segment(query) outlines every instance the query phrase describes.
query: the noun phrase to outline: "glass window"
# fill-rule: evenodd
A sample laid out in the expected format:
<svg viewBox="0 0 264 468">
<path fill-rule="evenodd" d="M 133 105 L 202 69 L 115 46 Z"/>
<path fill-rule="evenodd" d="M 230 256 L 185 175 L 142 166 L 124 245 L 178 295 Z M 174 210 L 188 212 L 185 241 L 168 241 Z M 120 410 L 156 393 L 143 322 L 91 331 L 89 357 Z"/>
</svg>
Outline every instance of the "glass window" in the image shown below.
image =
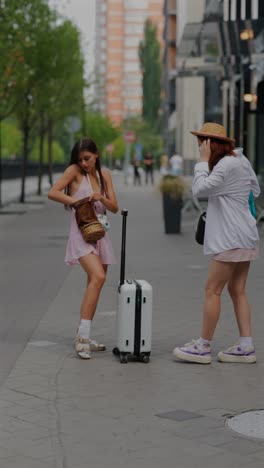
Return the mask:
<svg viewBox="0 0 264 468">
<path fill-rule="evenodd" d="M 144 24 L 145 21 L 148 15 L 147 12 L 139 11 L 141 12 L 127 12 L 125 15 L 125 21 L 128 23 L 133 23 L 135 22 Z"/>
<path fill-rule="evenodd" d="M 148 9 L 148 0 L 125 0 L 125 9 L 139 9 L 144 10 Z"/>
<path fill-rule="evenodd" d="M 123 84 L 125 85 L 126 83 L 133 84 L 141 84 L 141 80 L 142 80 L 140 73 L 135 73 L 131 74 L 125 74 L 124 76 L 124 80 Z"/>
<path fill-rule="evenodd" d="M 126 72 L 130 71 L 132 72 L 137 71 L 139 70 L 139 66 L 137 62 L 127 62 L 129 63 L 125 63 L 124 68 L 124 69 Z"/>
<path fill-rule="evenodd" d="M 125 50 L 125 60 L 138 60 L 138 50 L 136 49 L 129 49 Z"/>
<path fill-rule="evenodd" d="M 126 99 L 125 103 L 126 105 L 126 109 L 129 110 L 140 110 L 142 105 L 141 100 L 140 101 L 135 99 Z"/>
<path fill-rule="evenodd" d="M 139 38 L 135 37 L 126 37 L 124 43 L 125 41 L 125 47 L 138 47 L 139 43 Z"/>
<path fill-rule="evenodd" d="M 143 31 L 144 24 L 143 23 L 141 24 L 127 24 L 125 28 L 126 35 L 127 34 L 141 34 Z"/>
</svg>

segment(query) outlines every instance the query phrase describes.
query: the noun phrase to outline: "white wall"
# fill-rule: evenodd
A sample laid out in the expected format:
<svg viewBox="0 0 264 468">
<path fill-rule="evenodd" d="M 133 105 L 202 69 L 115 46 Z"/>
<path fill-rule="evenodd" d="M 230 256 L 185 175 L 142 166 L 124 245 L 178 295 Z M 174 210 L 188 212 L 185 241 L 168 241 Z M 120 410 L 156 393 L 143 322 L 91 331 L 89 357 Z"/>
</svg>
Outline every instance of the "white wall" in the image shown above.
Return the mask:
<svg viewBox="0 0 264 468">
<path fill-rule="evenodd" d="M 190 134 L 190 130 L 196 130 L 200 128 L 204 122 L 205 90 L 204 77 L 190 76 L 183 77 L 178 76 L 176 82 L 176 109 L 177 113 L 176 128 L 176 149 L 183 157 L 185 161 L 185 169 L 186 175 L 192 174 L 192 163 L 197 160 L 199 154 L 197 150 L 197 145 L 196 138 Z M 200 23 L 203 19 L 205 8 L 205 0 L 177 0 L 177 47 L 179 47 L 186 23 Z M 189 59 L 185 63 L 186 67 Z M 178 67 L 180 62 L 178 58 Z M 190 61 L 194 60 L 190 57 Z"/>
<path fill-rule="evenodd" d="M 187 160 L 196 160 L 199 156 L 197 148 L 196 138 L 190 134 L 190 131 L 200 129 L 204 121 L 204 108 L 205 90 L 204 77 L 185 77 L 183 78 L 177 78 L 177 124 L 176 139 L 178 152 Z"/>
<path fill-rule="evenodd" d="M 202 21 L 205 9 L 205 0 L 177 0 L 177 45 L 180 42 L 183 32 L 186 23 L 198 23 Z"/>
</svg>

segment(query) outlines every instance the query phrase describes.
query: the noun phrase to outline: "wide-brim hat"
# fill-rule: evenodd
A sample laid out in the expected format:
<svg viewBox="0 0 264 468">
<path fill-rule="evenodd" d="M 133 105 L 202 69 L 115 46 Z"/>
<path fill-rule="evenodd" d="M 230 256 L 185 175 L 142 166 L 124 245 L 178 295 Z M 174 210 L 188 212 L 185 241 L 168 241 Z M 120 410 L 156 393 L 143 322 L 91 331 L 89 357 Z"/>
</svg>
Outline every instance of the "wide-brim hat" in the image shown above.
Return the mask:
<svg viewBox="0 0 264 468">
<path fill-rule="evenodd" d="M 202 127 L 199 131 L 191 131 L 190 133 L 196 136 L 200 137 L 211 138 L 223 141 L 230 142 L 235 142 L 235 140 L 231 138 L 227 137 L 227 133 L 225 128 L 221 125 L 215 123 L 207 122 L 209 123 L 204 123 Z"/>
</svg>

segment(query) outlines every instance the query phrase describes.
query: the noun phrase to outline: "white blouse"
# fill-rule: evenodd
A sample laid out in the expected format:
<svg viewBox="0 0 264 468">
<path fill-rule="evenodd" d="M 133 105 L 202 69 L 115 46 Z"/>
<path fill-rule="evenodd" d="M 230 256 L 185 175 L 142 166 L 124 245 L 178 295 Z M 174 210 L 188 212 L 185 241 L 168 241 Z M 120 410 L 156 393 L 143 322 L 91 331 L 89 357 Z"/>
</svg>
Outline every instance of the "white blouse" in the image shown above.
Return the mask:
<svg viewBox="0 0 264 468">
<path fill-rule="evenodd" d="M 255 198 L 259 196 L 260 192 L 259 184 L 255 173 L 249 161 L 243 154 L 243 148 L 237 148 L 235 151 L 236 156 L 226 156 L 220 160 L 209 174 L 208 162 L 200 162 L 195 165 L 192 187 L 192 192 L 195 197 L 208 197 L 208 202 L 205 233 L 204 244 L 204 254 L 216 254 L 228 250 L 239 248 L 251 249 L 256 247 L 259 241 L 259 237 L 255 219 L 251 214 L 248 201 L 251 190 Z"/>
</svg>

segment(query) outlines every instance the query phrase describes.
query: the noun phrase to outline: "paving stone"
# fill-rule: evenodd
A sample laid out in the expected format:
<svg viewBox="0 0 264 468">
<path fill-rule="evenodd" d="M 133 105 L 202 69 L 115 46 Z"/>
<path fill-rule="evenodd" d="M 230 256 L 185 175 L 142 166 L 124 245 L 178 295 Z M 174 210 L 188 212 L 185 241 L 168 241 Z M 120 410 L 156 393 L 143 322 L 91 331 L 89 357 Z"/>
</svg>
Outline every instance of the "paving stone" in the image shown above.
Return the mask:
<svg viewBox="0 0 264 468">
<path fill-rule="evenodd" d="M 17 360 L 15 366 L 0 390 L 0 443 L 4 456 L 0 460 L 0 468 L 88 468 L 159 468 L 244 467 L 259 468 L 263 466 L 263 445 L 236 436 L 224 426 L 226 417 L 252 408 L 252 401 L 257 409 L 264 407 L 263 387 L 264 381 L 264 352 L 263 343 L 264 321 L 263 258 L 252 264 L 248 287 L 253 313 L 253 326 L 258 355 L 258 364 L 254 366 L 223 365 L 215 361 L 218 350 L 235 342 L 237 338 L 236 326 L 229 298 L 224 294 L 223 311 L 215 338 L 212 366 L 199 366 L 176 363 L 172 356 L 172 348 L 199 335 L 208 262 L 193 238 L 193 213 L 183 218 L 183 235 L 168 236 L 164 235 L 160 196 L 154 187 L 143 187 L 135 192 L 134 187 L 126 187 L 119 181 L 116 186 L 121 205 L 128 207 L 127 277 L 144 277 L 153 285 L 154 297 L 153 320 L 153 347 L 150 364 L 131 363 L 124 366 L 111 354 L 115 343 L 116 288 L 119 280 L 119 267 L 109 268 L 108 279 L 100 300 L 93 324 L 93 336 L 107 344 L 107 352 L 93 355 L 90 362 L 79 360 L 73 350 L 72 343 L 79 318 L 79 308 L 85 284 L 85 278 L 80 268 L 71 269 L 63 279 L 61 288 L 57 290 L 26 347 Z M 49 242 L 49 237 L 66 236 L 62 228 L 54 232 L 52 226 L 52 218 L 62 226 L 66 225 L 67 215 L 60 206 L 50 209 L 50 205 L 41 211 L 42 218 L 48 220 L 41 242 Z M 118 256 L 120 251 L 121 216 L 117 215 L 111 219 L 113 242 Z M 59 264 L 63 261 L 60 250 L 54 248 L 51 253 Z M 59 343 L 51 346 L 33 346 L 42 342 Z M 29 220 L 33 222 L 38 212 L 32 210 Z M 138 225 L 144 225 L 144 239 L 139 229 Z M 21 455 L 14 456 L 17 449 Z"/>
</svg>

